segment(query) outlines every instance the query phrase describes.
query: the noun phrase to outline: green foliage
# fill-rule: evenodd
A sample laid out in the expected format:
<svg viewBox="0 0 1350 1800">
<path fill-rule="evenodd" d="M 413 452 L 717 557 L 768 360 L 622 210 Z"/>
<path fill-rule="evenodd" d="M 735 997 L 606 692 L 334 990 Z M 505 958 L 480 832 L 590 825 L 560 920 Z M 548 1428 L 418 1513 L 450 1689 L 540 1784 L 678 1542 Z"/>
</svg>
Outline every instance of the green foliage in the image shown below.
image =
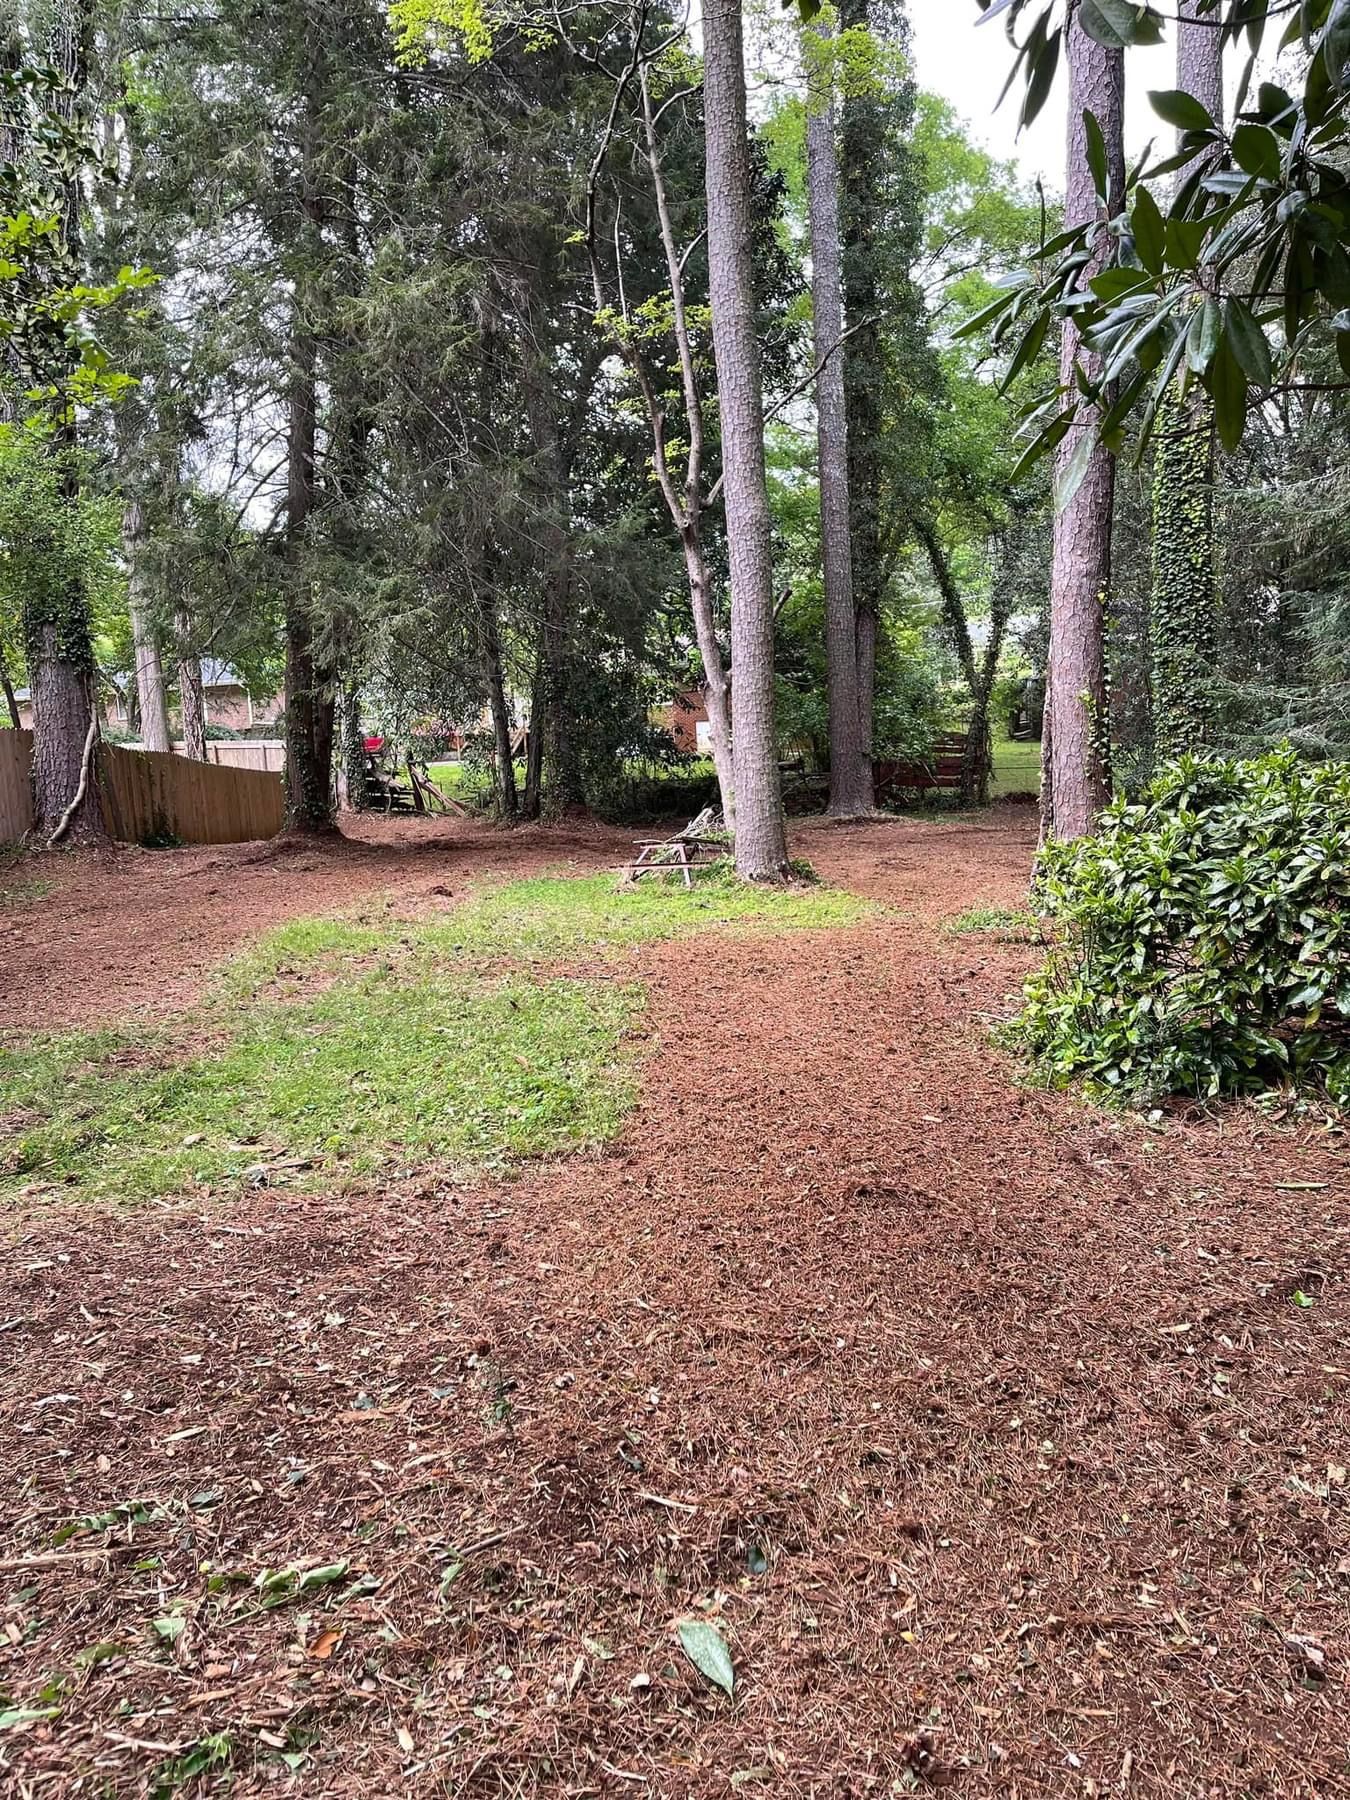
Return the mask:
<svg viewBox="0 0 1350 1800">
<path fill-rule="evenodd" d="M 1088 348 L 1102 356 L 1101 371 L 1047 397 L 1027 415 L 1031 458 L 1053 450 L 1081 410 L 1102 403 L 1101 437 L 1118 450 L 1129 424 L 1142 447 L 1175 376 L 1203 385 L 1213 405 L 1220 440 L 1230 452 L 1241 442 L 1250 403 L 1300 366 L 1310 349 L 1334 347 L 1343 374 L 1350 378 L 1350 181 L 1346 174 L 1350 11 L 1341 0 L 1297 0 L 1275 7 L 1247 0 L 1205 0 L 1201 10 L 1230 41 L 1246 41 L 1247 60 L 1238 85 L 1237 111 L 1243 119 L 1230 138 L 1191 97 L 1171 91 L 1150 96 L 1161 119 L 1183 129 L 1177 154 L 1132 170 L 1125 195 L 1107 193 L 1099 129 L 1088 114 L 1091 165 L 1108 225 L 1097 219 L 1050 239 L 970 329 L 992 326 L 996 348 L 1040 329 L 1043 317 L 1071 312 Z M 1024 119 L 1035 117 L 1050 90 L 1062 47 L 1065 0 L 1001 0 L 997 7 L 1012 36 L 1020 19 L 1033 16 L 1014 65 L 1025 77 Z M 1115 49 L 1160 42 L 1164 11 L 1135 0 L 1082 0 L 1079 18 L 1088 35 Z M 1302 49 L 1301 86 L 1290 92 L 1271 79 L 1254 82 L 1269 24 L 1285 18 L 1278 52 Z M 1083 284 L 1080 274 L 1104 244 L 1108 263 Z M 1168 192 L 1160 184 L 1179 169 L 1188 171 Z M 1221 304 L 1210 297 L 1220 286 L 1233 290 Z"/>
<path fill-rule="evenodd" d="M 949 935 L 957 936 L 990 934 L 1004 941 L 1033 941 L 1037 934 L 1037 922 L 1034 915 L 1026 910 L 989 906 L 971 908 L 953 919 L 945 928 Z"/>
<path fill-rule="evenodd" d="M 77 452 L 61 445 L 47 422 L 34 419 L 25 424 L 0 424 L 0 648 L 13 675 L 26 652 L 25 635 L 38 624 L 54 621 L 58 627 L 58 652 L 78 665 L 87 664 L 92 648 L 88 633 L 91 618 L 96 631 L 113 623 L 125 606 L 125 581 L 118 563 L 119 513 L 113 501 L 89 493 L 79 479 L 81 460 Z"/>
<path fill-rule="evenodd" d="M 202 1184 L 212 1188 L 358 1175 L 392 1159 L 424 1158 L 473 1167 L 603 1139 L 615 1131 L 634 1095 L 634 1048 L 627 1037 L 643 1005 L 636 985 L 548 971 L 571 957 L 607 958 L 642 943 L 719 926 L 784 928 L 848 924 L 866 910 L 852 897 L 827 890 L 760 891 L 731 880 L 702 882 L 693 891 L 650 884 L 621 891 L 607 875 L 580 880 L 536 879 L 485 892 L 441 922 L 302 920 L 274 930 L 223 972 L 213 997 L 192 1016 L 161 1028 L 62 1033 L 0 1054 L 7 1132 L 0 1196 L 39 1180 L 68 1180 L 93 1197 L 139 1200 Z"/>
<path fill-rule="evenodd" d="M 1350 1102 L 1350 764 L 1309 765 L 1287 748 L 1259 759 L 1229 762 L 1183 758 L 1165 768 L 1136 805 L 1118 801 L 1105 813 L 1097 836 L 1051 846 L 1038 863 L 1038 897 L 1062 936 L 1048 963 L 1025 985 L 1026 1004 L 1012 1031 L 1056 1081 L 1080 1077 L 1141 1101 L 1169 1094 L 1207 1097 L 1302 1085 L 1325 1091 L 1336 1103 Z"/>
</svg>

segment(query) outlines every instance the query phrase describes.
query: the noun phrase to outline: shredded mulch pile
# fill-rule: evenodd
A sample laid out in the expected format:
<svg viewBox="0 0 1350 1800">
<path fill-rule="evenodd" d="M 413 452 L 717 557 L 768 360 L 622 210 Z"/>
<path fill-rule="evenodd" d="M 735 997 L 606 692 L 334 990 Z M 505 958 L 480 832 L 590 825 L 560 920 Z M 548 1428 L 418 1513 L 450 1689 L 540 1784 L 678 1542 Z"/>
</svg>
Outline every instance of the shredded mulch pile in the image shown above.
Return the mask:
<svg viewBox="0 0 1350 1800">
<path fill-rule="evenodd" d="M 1036 949 L 941 930 L 971 905 L 1016 905 L 1025 889 L 1034 821 L 1011 807 L 975 822 L 802 827 L 796 847 L 827 876 L 892 908 L 850 931 L 689 939 L 633 952 L 654 1031 L 641 1104 L 616 1146 L 476 1187 L 412 1169 L 380 1190 L 333 1199 L 271 1191 L 114 1214 L 71 1205 L 13 1222 L 0 1296 L 0 1429 L 5 1447 L 0 1706 L 54 1715 L 0 1729 L 0 1786 L 15 1794 L 234 1793 L 848 1797 L 947 1788 L 966 1794 L 1326 1795 L 1350 1792 L 1350 1347 L 1346 1340 L 1350 1204 L 1343 1136 L 1234 1109 L 1143 1124 L 1023 1087 L 985 1032 Z M 32 1018 L 172 1001 L 240 929 L 385 886 L 404 891 L 513 866 L 619 861 L 626 840 L 584 833 L 511 839 L 466 830 L 434 846 L 308 850 L 302 880 L 233 854 L 213 896 L 192 866 L 174 888 L 149 858 L 10 918 Z M 677 1632 L 690 1619 L 715 1625 L 735 1663 L 731 1699 L 695 1670 Z M 137 909 L 135 949 L 106 971 L 121 925 L 107 909 Z"/>
</svg>

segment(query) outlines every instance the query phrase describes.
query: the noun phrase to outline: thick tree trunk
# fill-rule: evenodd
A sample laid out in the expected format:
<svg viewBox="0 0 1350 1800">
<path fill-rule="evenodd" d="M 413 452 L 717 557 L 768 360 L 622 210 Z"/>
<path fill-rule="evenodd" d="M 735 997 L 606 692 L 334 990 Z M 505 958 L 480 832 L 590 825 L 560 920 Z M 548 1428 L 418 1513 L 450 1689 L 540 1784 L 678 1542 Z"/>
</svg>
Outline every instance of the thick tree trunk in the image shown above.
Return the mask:
<svg viewBox="0 0 1350 1800">
<path fill-rule="evenodd" d="M 730 558 L 732 613 L 732 730 L 736 816 L 736 867 L 746 880 L 776 880 L 785 875 L 787 860 L 774 715 L 773 608 L 770 521 L 765 470 L 763 405 L 751 257 L 751 189 L 740 0 L 707 0 L 704 9 L 704 101 L 709 283 L 722 438 L 723 483 Z"/>
<path fill-rule="evenodd" d="M 520 803 L 520 816 L 525 820 L 536 820 L 541 816 L 544 777 L 543 756 L 544 723 L 548 706 L 546 653 L 544 641 L 546 622 L 541 622 L 539 640 L 531 682 L 529 721 L 527 734 L 525 783 Z"/>
<path fill-rule="evenodd" d="M 358 812 L 364 810 L 367 804 L 366 761 L 359 686 L 352 681 L 344 687 L 342 702 L 342 743 L 344 778 L 344 798 L 347 809 Z"/>
<path fill-rule="evenodd" d="M 128 599 L 133 645 L 141 740 L 148 750 L 166 752 L 172 749 L 165 680 L 159 644 L 154 629 L 144 567 L 146 535 L 143 509 L 139 500 L 130 500 L 123 510 L 122 539 L 128 574 Z"/>
<path fill-rule="evenodd" d="M 506 695 L 499 631 L 495 602 L 491 594 L 484 594 L 480 603 L 481 648 L 484 678 L 488 693 L 495 745 L 495 774 L 499 811 L 503 818 L 514 819 L 520 814 L 512 745 L 512 721 Z"/>
<path fill-rule="evenodd" d="M 186 613 L 179 612 L 176 623 L 179 646 L 178 661 L 178 679 L 180 702 L 180 718 L 184 757 L 196 761 L 206 761 L 206 741 L 205 698 L 200 659 L 191 646 L 191 621 Z"/>
<path fill-rule="evenodd" d="M 863 737 L 859 687 L 858 632 L 852 577 L 847 435 L 842 339 L 843 314 L 838 165 L 831 66 L 833 27 L 825 15 L 802 35 L 808 79 L 807 178 L 812 274 L 814 349 L 818 373 L 816 384 L 819 492 L 824 590 L 830 777 L 828 811 L 835 816 L 859 816 L 872 811 L 872 772 Z"/>
<path fill-rule="evenodd" d="M 1090 833 L 1109 795 L 1109 712 L 1105 655 L 1105 610 L 1109 586 L 1115 458 L 1098 444 L 1076 493 L 1056 513 L 1053 543 L 1047 720 L 1051 785 L 1047 800 L 1054 838 L 1069 839 Z M 1084 110 L 1094 113 L 1104 136 L 1113 197 L 1124 192 L 1123 111 L 1124 85 L 1123 52 L 1106 50 L 1086 34 L 1075 8 L 1067 36 L 1070 77 L 1065 227 L 1094 218 L 1099 210 L 1088 160 Z M 1080 351 L 1079 335 L 1071 322 L 1065 322 L 1061 343 L 1061 384 L 1072 393 L 1076 362 L 1095 375 L 1101 360 Z M 1056 467 L 1061 480 L 1093 420 L 1080 415 L 1061 445 Z M 1079 278 L 1085 283 L 1096 264 Z"/>
<path fill-rule="evenodd" d="M 294 296 L 288 409 L 285 619 L 285 740 L 286 830 L 297 834 L 322 835 L 334 832 L 333 753 L 335 730 L 335 671 L 316 639 L 312 591 L 305 563 L 305 550 L 316 499 L 317 370 L 318 348 L 310 283 L 300 284 Z M 311 256 L 321 255 L 325 204 L 318 187 L 319 75 L 316 64 L 310 66 L 305 118 L 301 129 L 300 188 L 301 237 Z"/>
<path fill-rule="evenodd" d="M 30 587 L 24 598 L 22 623 L 32 698 L 34 729 L 33 780 L 35 829 L 49 835 L 67 818 L 62 841 L 91 843 L 107 839 L 95 769 L 98 740 L 94 661 L 88 603 L 81 573 L 44 591 Z M 93 11 L 87 0 L 65 0 L 52 25 L 50 59 L 66 80 L 57 104 L 72 118 L 86 90 Z M 62 392 L 58 393 L 52 453 L 61 459 L 61 495 L 64 503 L 73 513 L 80 501 L 75 408 Z M 80 189 L 77 169 L 64 184 L 59 227 L 66 248 L 77 259 L 80 251 Z M 92 722 L 94 735 L 92 754 L 85 756 Z"/>
<path fill-rule="evenodd" d="M 881 471 L 883 369 L 881 323 L 875 247 L 885 211 L 882 162 L 884 143 L 879 102 L 871 92 L 847 93 L 841 104 L 841 189 L 844 313 L 852 333 L 843 352 L 852 587 L 856 612 L 857 680 L 862 750 L 869 760 L 873 757 L 876 642 L 882 594 Z M 839 10 L 840 25 L 845 31 L 870 27 L 871 0 L 842 0 Z"/>
<path fill-rule="evenodd" d="M 335 703 L 332 678 L 316 650 L 312 603 L 303 565 L 305 530 L 314 505 L 316 404 L 315 383 L 316 346 L 312 335 L 302 329 L 295 338 L 288 447 L 287 586 L 285 613 L 285 743 L 286 827 L 289 832 L 320 835 L 333 831 L 332 763 Z"/>
<path fill-rule="evenodd" d="M 1160 760 L 1203 750 L 1214 741 L 1217 710 L 1213 685 L 1217 646 L 1214 504 L 1215 426 L 1213 402 L 1198 381 L 1185 390 L 1181 382 L 1160 408 L 1154 438 L 1153 579 L 1150 628 L 1155 749 Z M 1181 0 L 1177 50 L 1177 86 L 1198 100 L 1220 126 L 1224 119 L 1222 37 L 1210 18 L 1200 20 L 1196 0 Z M 1202 155 L 1178 173 L 1183 187 L 1209 158 Z"/>
</svg>

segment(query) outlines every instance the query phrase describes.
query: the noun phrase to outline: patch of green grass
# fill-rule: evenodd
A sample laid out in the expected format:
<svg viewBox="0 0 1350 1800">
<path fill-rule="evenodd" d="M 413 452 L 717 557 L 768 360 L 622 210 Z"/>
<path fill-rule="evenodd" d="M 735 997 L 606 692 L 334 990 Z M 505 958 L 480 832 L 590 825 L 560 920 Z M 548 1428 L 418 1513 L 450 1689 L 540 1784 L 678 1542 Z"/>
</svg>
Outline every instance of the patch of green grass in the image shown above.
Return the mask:
<svg viewBox="0 0 1350 1800">
<path fill-rule="evenodd" d="M 1035 741 L 1015 741 L 1005 738 L 996 738 L 992 746 L 992 769 L 991 794 L 996 798 L 1019 794 L 1038 794 L 1040 789 L 1041 744 Z"/>
<path fill-rule="evenodd" d="M 303 919 L 274 930 L 222 972 L 213 994 L 188 1018 L 161 1027 L 61 1033 L 0 1053 L 0 1199 L 33 1182 L 68 1183 L 90 1197 L 139 1200 L 203 1185 L 215 1191 L 276 1180 L 309 1185 L 424 1160 L 460 1167 L 500 1166 L 520 1157 L 601 1141 L 616 1131 L 636 1092 L 634 1029 L 644 1000 L 637 984 L 551 974 L 542 966 L 720 926 L 780 929 L 850 923 L 866 910 L 862 903 L 832 890 L 759 890 L 722 881 L 687 890 L 653 883 L 619 890 L 609 876 L 581 880 L 537 879 L 485 892 L 434 924 Z"/>
<path fill-rule="evenodd" d="M 1024 909 L 1013 909 L 997 907 L 975 907 L 949 921 L 944 928 L 949 935 L 964 935 L 982 933 L 994 934 L 1008 941 L 1038 941 L 1042 934 L 1039 922 L 1035 915 Z"/>
<path fill-rule="evenodd" d="M 33 877 L 17 877 L 13 878 L 0 878 L 0 908 L 30 904 L 44 898 L 52 891 L 53 883 L 48 879 Z M 3 864 L 0 864 L 0 876 L 3 876 Z"/>
</svg>

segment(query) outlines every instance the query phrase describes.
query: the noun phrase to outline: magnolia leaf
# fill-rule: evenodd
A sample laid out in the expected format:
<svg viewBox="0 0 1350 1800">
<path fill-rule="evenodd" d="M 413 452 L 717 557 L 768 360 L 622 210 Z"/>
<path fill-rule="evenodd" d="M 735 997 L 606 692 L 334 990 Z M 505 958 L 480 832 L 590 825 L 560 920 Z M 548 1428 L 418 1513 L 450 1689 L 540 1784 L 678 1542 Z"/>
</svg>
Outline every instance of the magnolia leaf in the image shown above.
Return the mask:
<svg viewBox="0 0 1350 1800">
<path fill-rule="evenodd" d="M 1192 316 L 1186 339 L 1185 352 L 1187 366 L 1193 373 L 1202 374 L 1209 368 L 1217 349 L 1220 335 L 1220 312 L 1217 302 L 1211 297 L 1207 297 Z"/>
<path fill-rule="evenodd" d="M 1182 131 L 1209 131 L 1214 129 L 1214 121 L 1207 110 L 1198 99 L 1182 90 L 1150 91 L 1148 97 L 1153 110 L 1163 121 Z"/>
<path fill-rule="evenodd" d="M 1273 181 L 1279 180 L 1282 169 L 1282 154 L 1279 140 L 1271 130 L 1263 125 L 1248 123 L 1237 126 L 1232 136 L 1233 159 L 1246 174 Z"/>
<path fill-rule="evenodd" d="M 1070 454 L 1055 476 L 1055 504 L 1057 513 L 1064 511 L 1075 496 L 1087 472 L 1097 445 L 1098 430 L 1095 424 L 1082 431 Z"/>
<path fill-rule="evenodd" d="M 1152 193 L 1146 187 L 1138 187 L 1131 216 L 1136 248 L 1142 265 L 1155 277 L 1161 275 L 1164 265 L 1166 245 L 1166 233 L 1164 221 Z"/>
<path fill-rule="evenodd" d="M 1272 361 L 1270 345 L 1262 328 L 1246 303 L 1236 296 L 1231 296 L 1225 301 L 1224 310 L 1227 338 L 1237 362 L 1250 381 L 1260 387 L 1269 387 L 1272 380 Z"/>
<path fill-rule="evenodd" d="M 1079 21 L 1085 33 L 1108 49 L 1123 49 L 1133 45 L 1150 45 L 1162 42 L 1162 25 L 1160 17 L 1148 6 L 1129 0 L 1080 0 Z"/>
<path fill-rule="evenodd" d="M 727 1646 L 716 1629 L 705 1621 L 686 1621 L 679 1624 L 678 1633 L 682 1647 L 687 1657 L 705 1677 L 729 1696 L 733 1695 L 734 1669 Z"/>
</svg>

